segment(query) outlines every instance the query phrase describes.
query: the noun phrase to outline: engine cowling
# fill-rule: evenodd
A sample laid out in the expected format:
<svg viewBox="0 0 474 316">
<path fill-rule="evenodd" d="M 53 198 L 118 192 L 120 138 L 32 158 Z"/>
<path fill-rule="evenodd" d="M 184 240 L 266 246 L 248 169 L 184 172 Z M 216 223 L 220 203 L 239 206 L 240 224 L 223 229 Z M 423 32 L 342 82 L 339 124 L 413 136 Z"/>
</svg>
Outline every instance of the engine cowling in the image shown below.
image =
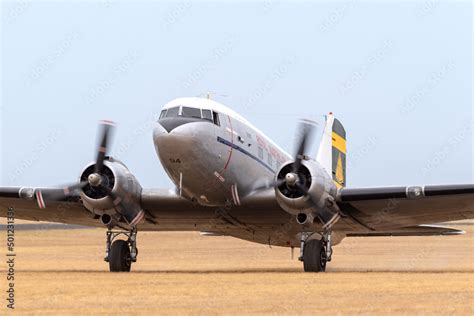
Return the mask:
<svg viewBox="0 0 474 316">
<path fill-rule="evenodd" d="M 282 165 L 278 172 L 276 182 L 280 184 L 275 188 L 277 200 L 280 206 L 287 212 L 297 216 L 298 222 L 306 223 L 306 219 L 313 219 L 314 215 L 318 216 L 321 213 L 329 211 L 335 213 L 329 207 L 336 197 L 337 189 L 331 178 L 318 162 L 311 160 L 302 160 L 297 174 L 294 173 L 294 162 L 288 162 Z M 307 215 L 305 219 L 303 215 Z"/>
<path fill-rule="evenodd" d="M 140 202 L 142 190 L 142 187 L 136 178 L 122 162 L 109 157 L 104 160 L 104 165 L 100 180 L 102 186 L 108 189 L 116 196 L 121 198 L 121 205 L 129 212 L 139 213 L 141 210 Z M 121 211 L 117 209 L 117 203 L 105 192 L 98 187 L 87 184 L 80 193 L 84 206 L 89 210 L 95 214 L 101 215 L 107 212 L 114 214 Z M 95 163 L 91 163 L 85 167 L 80 176 L 80 181 L 85 182 L 90 181 L 90 176 L 95 173 Z"/>
</svg>

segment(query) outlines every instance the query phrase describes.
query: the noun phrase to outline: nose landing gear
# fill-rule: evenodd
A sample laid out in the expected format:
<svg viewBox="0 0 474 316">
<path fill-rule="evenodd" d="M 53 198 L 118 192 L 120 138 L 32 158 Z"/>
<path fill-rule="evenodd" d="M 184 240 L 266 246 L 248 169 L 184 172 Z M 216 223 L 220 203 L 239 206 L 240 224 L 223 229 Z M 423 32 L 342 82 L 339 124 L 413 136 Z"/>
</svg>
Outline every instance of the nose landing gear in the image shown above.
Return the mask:
<svg viewBox="0 0 474 316">
<path fill-rule="evenodd" d="M 137 229 L 135 228 L 130 231 L 113 231 L 109 229 L 106 236 L 106 252 L 104 260 L 109 263 L 110 272 L 130 272 L 132 263 L 137 262 L 138 250 L 136 245 Z M 120 235 L 126 236 L 128 240 L 117 239 Z"/>
</svg>

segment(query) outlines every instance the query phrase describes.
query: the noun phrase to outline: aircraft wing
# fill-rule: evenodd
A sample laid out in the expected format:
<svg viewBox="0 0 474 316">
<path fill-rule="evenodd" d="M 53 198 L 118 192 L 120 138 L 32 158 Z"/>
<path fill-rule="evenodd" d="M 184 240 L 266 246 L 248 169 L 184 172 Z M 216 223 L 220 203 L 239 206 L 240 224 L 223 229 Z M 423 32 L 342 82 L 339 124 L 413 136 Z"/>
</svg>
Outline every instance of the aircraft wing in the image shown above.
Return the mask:
<svg viewBox="0 0 474 316">
<path fill-rule="evenodd" d="M 342 218 L 335 226 L 335 230 L 347 232 L 350 237 L 381 236 L 446 235 L 460 233 L 457 231 L 439 227 L 425 226 L 429 224 L 474 218 L 474 185 L 457 185 L 451 186 L 403 187 L 379 188 L 344 188 L 339 191 L 338 200 L 339 207 L 347 216 Z M 142 192 L 141 204 L 147 214 L 144 223 L 139 225 L 141 231 L 202 231 L 227 235 L 262 243 L 269 243 L 270 237 L 273 245 L 298 245 L 298 240 L 288 240 L 288 236 L 296 236 L 301 229 L 292 216 L 281 209 L 276 200 L 273 189 L 243 199 L 240 207 L 225 208 L 207 207 L 196 205 L 178 196 L 170 190 L 147 189 Z M 47 202 L 45 208 L 40 208 L 39 202 L 31 191 L 20 188 L 0 188 L 0 217 L 6 217 L 9 206 L 15 209 L 15 218 L 36 221 L 46 221 L 97 227 L 103 227 L 98 217 L 84 207 L 78 195 L 61 202 Z M 45 194 L 54 194 L 56 189 L 39 189 Z M 31 196 L 25 195 L 27 191 Z"/>
<path fill-rule="evenodd" d="M 8 208 L 14 209 L 15 218 L 34 221 L 44 221 L 98 227 L 104 227 L 99 220 L 99 216 L 94 214 L 84 206 L 78 193 L 73 194 L 62 201 L 52 201 L 47 197 L 60 195 L 64 189 L 50 188 L 0 187 L 0 217 L 7 217 Z M 146 212 L 145 221 L 141 226 L 145 230 L 180 230 L 178 229 L 189 230 L 197 223 L 207 223 L 216 217 L 214 209 L 195 205 L 185 199 L 178 196 L 170 190 L 143 190 L 141 205 Z M 174 223 L 174 225 L 161 225 L 155 228 L 158 216 L 167 224 Z M 42 192 L 41 198 L 35 193 Z"/>
<path fill-rule="evenodd" d="M 461 220 L 474 218 L 474 184 L 466 185 L 452 185 L 397 187 L 359 188 L 344 188 L 339 191 L 338 198 L 338 204 L 341 210 L 350 218 L 371 231 L 386 231 L 403 227 L 410 227 L 419 225 Z"/>
<path fill-rule="evenodd" d="M 249 197 L 243 200 L 241 207 L 208 207 L 197 205 L 177 195 L 174 190 L 164 189 L 144 189 L 141 198 L 141 205 L 146 212 L 145 220 L 137 226 L 140 231 L 197 231 L 208 232 L 207 235 L 217 234 L 231 236 L 265 244 L 269 243 L 282 246 L 287 245 L 288 235 L 295 236 L 300 231 L 293 217 L 279 207 L 273 191 L 263 192 L 257 196 Z M 74 195 L 64 201 L 58 202 L 47 201 L 43 206 L 34 192 L 41 191 L 45 197 L 50 194 L 57 194 L 58 189 L 50 188 L 38 188 L 0 187 L 0 217 L 8 217 L 8 209 L 13 207 L 15 218 L 33 221 L 43 221 L 97 227 L 104 227 L 100 221 L 99 217 L 84 207 L 79 195 Z M 290 238 L 294 246 L 299 246 L 299 240 Z"/>
<path fill-rule="evenodd" d="M 68 224 L 96 227 L 103 227 L 98 220 L 94 218 L 90 212 L 83 208 L 82 203 L 66 202 L 55 202 L 49 203 L 48 209 L 39 209 L 35 201 L 29 201 L 17 199 L 15 200 L 0 197 L 0 217 L 8 217 L 7 212 L 9 208 L 13 208 L 15 212 L 15 219 L 19 219 L 31 221 L 43 221 Z"/>
<path fill-rule="evenodd" d="M 30 196 L 25 189 L 17 187 L 0 187 L 0 217 L 7 217 L 7 212 L 9 208 L 13 208 L 15 212 L 15 218 L 20 219 L 34 221 L 45 221 L 90 226 L 100 226 L 99 222 L 83 205 L 80 201 L 79 196 L 72 197 L 64 201 L 56 202 L 48 202 L 46 209 L 40 208 L 39 204 L 34 195 Z M 52 193 L 58 189 L 43 188 L 44 192 Z"/>
<path fill-rule="evenodd" d="M 145 212 L 145 220 L 139 226 L 140 230 L 147 231 L 206 231 L 223 232 L 261 229 L 268 226 L 270 231 L 274 226 L 278 226 L 292 220 L 292 217 L 278 206 L 273 192 L 268 192 L 255 198 L 251 197 L 246 199 L 241 207 L 211 207 L 201 206 L 177 195 L 174 190 L 166 189 L 144 189 L 141 196 L 141 206 Z M 55 188 L 38 188 L 0 187 L 0 217 L 7 217 L 8 208 L 13 208 L 15 212 L 15 218 L 34 221 L 44 221 L 98 227 L 104 227 L 100 221 L 99 216 L 95 215 L 84 206 L 79 194 L 74 194 L 63 201 L 56 202 L 48 200 L 48 196 L 57 195 L 64 190 Z M 42 192 L 45 202 L 39 199 L 35 192 Z"/>
</svg>

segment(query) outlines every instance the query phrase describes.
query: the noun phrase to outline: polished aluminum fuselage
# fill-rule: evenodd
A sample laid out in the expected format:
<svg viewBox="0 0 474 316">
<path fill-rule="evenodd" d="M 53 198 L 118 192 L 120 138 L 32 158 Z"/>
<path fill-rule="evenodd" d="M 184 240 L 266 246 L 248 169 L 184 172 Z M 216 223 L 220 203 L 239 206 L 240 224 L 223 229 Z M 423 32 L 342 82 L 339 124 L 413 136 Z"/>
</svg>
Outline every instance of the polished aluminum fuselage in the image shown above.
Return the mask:
<svg viewBox="0 0 474 316">
<path fill-rule="evenodd" d="M 166 130 L 159 121 L 156 125 L 154 132 L 154 142 L 157 153 L 165 170 L 176 186 L 177 193 L 201 205 L 212 206 L 224 205 L 228 203 L 239 205 L 241 199 L 250 193 L 257 187 L 274 180 L 276 172 L 283 163 L 291 159 L 289 155 L 276 146 L 264 135 L 250 124 L 232 116 L 231 114 L 220 113 L 220 125 L 208 121 L 184 122 L 170 131 Z"/>
</svg>

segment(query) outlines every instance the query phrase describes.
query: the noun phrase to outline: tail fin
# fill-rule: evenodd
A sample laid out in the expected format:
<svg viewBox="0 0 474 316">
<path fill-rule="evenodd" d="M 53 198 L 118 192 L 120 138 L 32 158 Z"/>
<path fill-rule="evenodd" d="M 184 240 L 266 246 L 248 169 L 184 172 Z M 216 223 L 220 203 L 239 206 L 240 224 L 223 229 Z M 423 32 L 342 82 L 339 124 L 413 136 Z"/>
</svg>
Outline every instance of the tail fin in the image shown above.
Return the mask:
<svg viewBox="0 0 474 316">
<path fill-rule="evenodd" d="M 317 156 L 317 160 L 325 169 L 333 179 L 337 187 L 341 188 L 346 186 L 346 132 L 340 121 L 334 117 L 334 116 L 331 112 L 326 118 L 326 124 L 320 145 Z"/>
</svg>

